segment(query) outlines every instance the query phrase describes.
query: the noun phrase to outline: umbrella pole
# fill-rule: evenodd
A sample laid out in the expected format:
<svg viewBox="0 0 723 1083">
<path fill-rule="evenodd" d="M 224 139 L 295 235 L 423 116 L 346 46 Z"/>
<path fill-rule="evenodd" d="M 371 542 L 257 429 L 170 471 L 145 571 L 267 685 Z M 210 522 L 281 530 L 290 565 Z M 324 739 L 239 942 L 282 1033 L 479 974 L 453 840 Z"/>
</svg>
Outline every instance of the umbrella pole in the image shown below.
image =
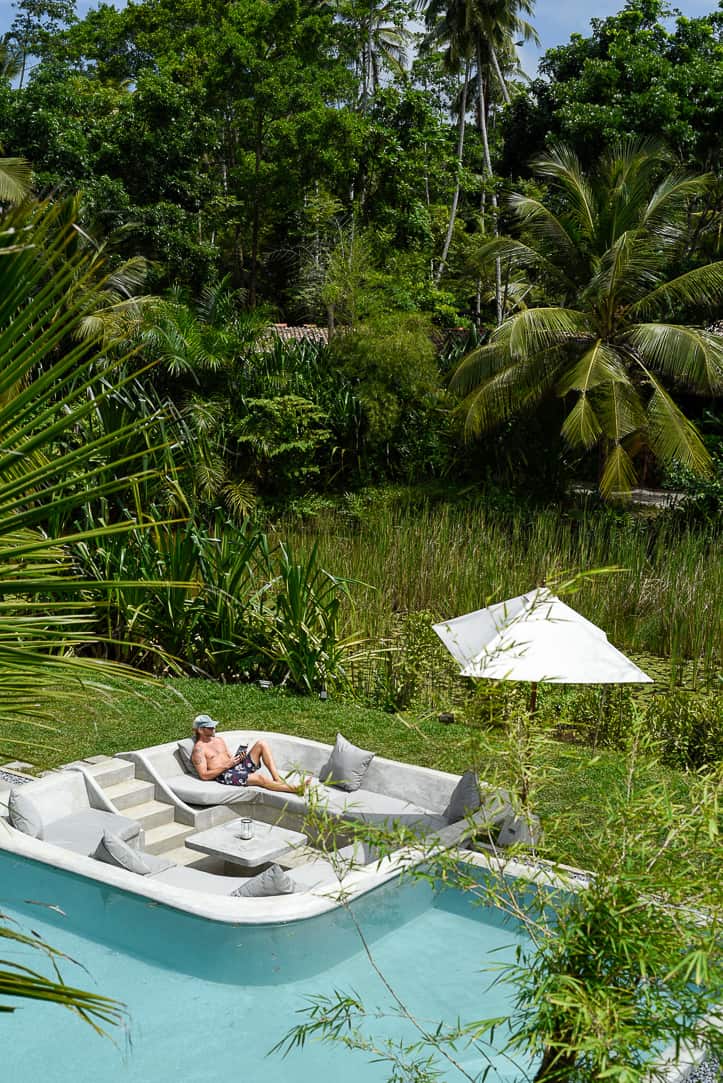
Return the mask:
<svg viewBox="0 0 723 1083">
<path fill-rule="evenodd" d="M 537 704 L 537 696 L 538 682 L 532 682 L 531 685 L 529 707 L 529 714 L 532 715 L 535 713 Z"/>
</svg>

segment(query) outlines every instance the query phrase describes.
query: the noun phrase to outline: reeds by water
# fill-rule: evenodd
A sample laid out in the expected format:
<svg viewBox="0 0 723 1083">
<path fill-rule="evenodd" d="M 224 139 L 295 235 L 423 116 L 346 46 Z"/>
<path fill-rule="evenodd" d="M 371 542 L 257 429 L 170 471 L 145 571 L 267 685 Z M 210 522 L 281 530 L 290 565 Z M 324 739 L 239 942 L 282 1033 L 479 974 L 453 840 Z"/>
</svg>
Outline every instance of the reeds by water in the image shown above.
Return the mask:
<svg viewBox="0 0 723 1083">
<path fill-rule="evenodd" d="M 285 523 L 279 528 L 292 545 L 304 547 L 317 540 L 322 565 L 337 575 L 359 580 L 352 593 L 357 603 L 347 619 L 373 642 L 391 634 L 397 614 L 427 611 L 438 618 L 454 616 L 529 590 L 542 582 L 552 583 L 562 573 L 617 566 L 625 570 L 587 580 L 569 600 L 573 606 L 604 629 L 619 648 L 637 654 L 650 654 L 676 661 L 694 660 L 697 678 L 708 680 L 720 663 L 723 608 L 723 562 L 718 539 L 705 532 L 688 529 L 671 520 L 648 521 L 597 511 L 572 515 L 557 509 L 504 511 L 450 505 L 422 506 L 414 510 L 382 503 L 352 520 L 332 513 L 307 523 Z"/>
</svg>

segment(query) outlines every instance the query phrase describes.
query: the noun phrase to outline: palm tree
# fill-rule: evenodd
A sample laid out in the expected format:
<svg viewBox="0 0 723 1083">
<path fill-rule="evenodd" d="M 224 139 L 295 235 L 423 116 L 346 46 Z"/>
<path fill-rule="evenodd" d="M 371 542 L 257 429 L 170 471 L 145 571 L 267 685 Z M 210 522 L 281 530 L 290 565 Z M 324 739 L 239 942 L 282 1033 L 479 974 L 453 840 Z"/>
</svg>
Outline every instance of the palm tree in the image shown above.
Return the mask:
<svg viewBox="0 0 723 1083">
<path fill-rule="evenodd" d="M 514 55 L 514 39 L 521 37 L 525 40 L 540 41 L 533 27 L 523 18 L 523 14 L 531 14 L 533 7 L 531 0 L 429 0 L 424 14 L 428 30 L 426 46 L 444 46 L 445 64 L 450 71 L 464 71 L 458 111 L 457 179 L 442 253 L 435 275 L 435 285 L 439 284 L 447 262 L 458 207 L 464 147 L 465 121 L 473 66 L 476 67 L 477 114 L 484 155 L 484 169 L 488 178 L 493 179 L 493 170 L 489 144 L 488 119 L 492 94 L 490 72 L 494 71 L 498 88 L 505 103 L 511 102 L 500 59 L 508 67 Z M 499 267 L 496 267 L 498 323 L 501 319 L 501 287 Z M 491 197 L 495 227 L 497 219 L 497 195 L 493 189 Z"/>
<path fill-rule="evenodd" d="M 0 218 L 0 733 L 3 747 L 12 748 L 12 723 L 50 724 L 60 710 L 72 715 L 73 702 L 89 687 L 106 697 L 109 677 L 132 674 L 128 669 L 84 656 L 83 650 L 96 639 L 87 591 L 98 597 L 99 584 L 81 582 L 75 571 L 75 550 L 80 542 L 96 541 L 137 525 L 131 515 L 116 525 L 73 526 L 83 509 L 98 499 L 127 491 L 153 473 L 154 433 L 161 417 L 144 415 L 128 418 L 122 427 L 94 434 L 93 420 L 103 405 L 130 384 L 134 375 L 126 361 L 115 362 L 99 348 L 102 338 L 87 331 L 80 339 L 77 333 L 87 315 L 87 299 L 81 284 L 96 280 L 97 264 L 93 251 L 75 245 L 77 229 L 63 204 L 26 202 Z M 105 997 L 80 990 L 65 983 L 57 965 L 62 954 L 0 920 L 0 937 L 44 951 L 56 972 L 52 979 L 17 963 L 4 961 L 0 968 L 0 996 L 43 999 L 68 1006 L 96 1028 L 123 1021 L 123 1007 Z M 51 529 L 53 521 L 67 524 L 60 536 Z M 3 1000 L 0 1011 L 14 1010 Z"/>
<path fill-rule="evenodd" d="M 351 28 L 355 39 L 356 64 L 361 80 L 361 109 L 365 112 L 372 96 L 378 88 L 382 70 L 386 69 L 396 76 L 403 75 L 407 61 L 407 51 L 412 35 L 404 26 L 404 12 L 398 0 L 338 0 L 336 10 L 339 18 Z"/>
<path fill-rule="evenodd" d="M 548 189 L 546 197 L 512 195 L 509 205 L 521 228 L 521 237 L 491 239 L 480 252 L 481 267 L 501 258 L 514 274 L 524 271 L 541 302 L 510 315 L 484 345 L 464 359 L 453 378 L 453 387 L 466 394 L 466 429 L 477 435 L 557 394 L 570 405 L 561 432 L 571 447 L 600 449 L 600 494 L 627 493 L 637 480 L 633 457 L 646 447 L 663 463 L 676 461 L 701 474 L 709 470 L 709 457 L 693 424 L 683 415 L 664 385 L 665 379 L 698 393 L 717 395 L 723 386 L 723 342 L 705 329 L 672 321 L 676 309 L 714 310 L 723 294 L 723 261 L 684 270 L 692 209 L 712 179 L 671 168 L 668 152 L 650 143 L 625 139 L 603 155 L 595 171 L 587 176 L 571 148 L 556 145 L 533 165 Z"/>
</svg>

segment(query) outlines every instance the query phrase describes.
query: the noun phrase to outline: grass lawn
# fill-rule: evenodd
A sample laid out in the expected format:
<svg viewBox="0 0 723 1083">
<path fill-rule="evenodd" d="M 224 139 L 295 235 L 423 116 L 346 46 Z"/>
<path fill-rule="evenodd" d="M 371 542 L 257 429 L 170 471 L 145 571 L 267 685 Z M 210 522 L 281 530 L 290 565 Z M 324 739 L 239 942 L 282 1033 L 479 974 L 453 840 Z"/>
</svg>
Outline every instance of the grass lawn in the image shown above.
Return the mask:
<svg viewBox="0 0 723 1083">
<path fill-rule="evenodd" d="M 96 754 L 111 754 L 173 740 L 190 734 L 192 716 L 202 711 L 221 721 L 221 729 L 260 729 L 283 732 L 332 743 L 338 730 L 355 743 L 386 757 L 460 774 L 473 763 L 469 732 L 463 725 L 444 725 L 431 718 L 405 719 L 340 700 L 297 696 L 276 688 L 265 692 L 253 685 L 224 685 L 200 679 L 178 679 L 149 686 L 123 685 L 109 703 L 99 696 L 80 696 L 70 711 L 65 704 L 52 729 L 42 730 L 28 726 L 14 726 L 0 749 L 1 759 L 24 759 L 40 770 Z M 553 859 L 594 869 L 599 858 L 600 830 L 606 809 L 624 815 L 625 774 L 622 754 L 608 751 L 593 756 L 588 748 L 548 740 L 534 754 L 540 772 L 534 803 L 545 828 L 544 853 Z M 484 733 L 484 750 L 479 756 L 481 778 L 516 789 L 514 762 L 506 735 L 498 731 Z M 683 774 L 651 766 L 645 773 L 677 799 L 685 796 L 686 784 Z"/>
</svg>

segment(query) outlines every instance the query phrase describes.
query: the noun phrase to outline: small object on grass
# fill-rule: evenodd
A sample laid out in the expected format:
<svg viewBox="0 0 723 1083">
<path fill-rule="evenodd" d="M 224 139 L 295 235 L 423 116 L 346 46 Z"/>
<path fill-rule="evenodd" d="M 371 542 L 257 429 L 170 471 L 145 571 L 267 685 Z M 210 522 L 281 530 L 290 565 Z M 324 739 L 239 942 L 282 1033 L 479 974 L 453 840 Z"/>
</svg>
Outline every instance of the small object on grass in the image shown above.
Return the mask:
<svg viewBox="0 0 723 1083">
<path fill-rule="evenodd" d="M 438 721 L 442 724 L 448 725 L 455 723 L 455 715 L 451 712 L 443 712 L 438 715 Z"/>
<path fill-rule="evenodd" d="M 266 691 L 272 687 L 272 682 L 268 680 L 259 680 L 258 685 L 261 690 Z"/>
<path fill-rule="evenodd" d="M 322 688 L 320 692 L 319 693 L 319 699 L 325 702 L 328 698 L 328 694 L 326 689 Z"/>
</svg>

